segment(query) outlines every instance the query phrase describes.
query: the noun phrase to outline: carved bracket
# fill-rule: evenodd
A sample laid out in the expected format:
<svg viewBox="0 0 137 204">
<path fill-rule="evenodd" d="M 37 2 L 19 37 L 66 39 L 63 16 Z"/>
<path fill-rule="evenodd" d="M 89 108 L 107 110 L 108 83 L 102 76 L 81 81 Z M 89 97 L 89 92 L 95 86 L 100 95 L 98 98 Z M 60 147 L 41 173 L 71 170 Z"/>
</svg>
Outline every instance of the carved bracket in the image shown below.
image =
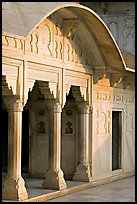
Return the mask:
<svg viewBox="0 0 137 204">
<path fill-rule="evenodd" d="M 133 77 L 125 76 L 123 82 L 123 88 L 125 89 L 129 88 L 133 88 L 135 83 L 135 78 Z"/>
<path fill-rule="evenodd" d="M 117 85 L 116 84 L 121 82 L 122 81 L 124 76 L 121 74 L 112 74 L 110 78 L 110 84 L 112 87 Z"/>
<path fill-rule="evenodd" d="M 4 96 L 3 99 L 6 106 L 9 112 L 10 111 L 19 112 L 23 111 L 23 107 L 22 102 L 19 97 L 18 95 L 13 95 L 15 96 L 6 95 L 8 96 Z"/>
<path fill-rule="evenodd" d="M 105 78 L 109 78 L 109 74 L 107 73 L 105 69 L 101 69 L 103 70 L 94 70 L 93 75 L 93 82 L 94 84 L 98 83 L 99 80 Z"/>
</svg>

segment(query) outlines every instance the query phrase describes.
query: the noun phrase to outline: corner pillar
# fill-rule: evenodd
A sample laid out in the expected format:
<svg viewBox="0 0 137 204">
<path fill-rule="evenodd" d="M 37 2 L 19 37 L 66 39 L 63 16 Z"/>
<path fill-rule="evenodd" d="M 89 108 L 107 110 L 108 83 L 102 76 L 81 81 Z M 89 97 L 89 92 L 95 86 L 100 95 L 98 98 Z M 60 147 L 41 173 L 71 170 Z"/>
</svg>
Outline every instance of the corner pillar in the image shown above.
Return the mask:
<svg viewBox="0 0 137 204">
<path fill-rule="evenodd" d="M 91 177 L 89 161 L 89 120 L 90 106 L 85 102 L 81 102 L 78 107 L 80 111 L 80 160 L 78 165 L 76 169 L 76 171 L 73 177 L 73 180 L 76 181 L 85 181 L 89 182 L 91 181 Z"/>
<path fill-rule="evenodd" d="M 66 182 L 65 182 L 64 178 L 64 174 L 60 167 L 60 161 L 61 153 L 60 155 L 61 145 L 61 105 L 58 103 L 52 103 L 50 107 L 50 111 L 51 123 L 50 130 L 49 149 L 49 168 L 47 172 L 46 173 L 45 178 L 43 182 L 42 187 L 48 189 L 62 190 L 67 188 Z"/>
<path fill-rule="evenodd" d="M 10 96 L 4 100 L 8 110 L 8 169 L 7 176 L 4 182 L 2 192 L 2 199 L 5 200 L 9 200 L 22 201 L 28 199 L 28 195 L 25 186 L 25 184 L 24 180 L 21 175 L 21 147 L 22 127 L 22 113 L 23 107 L 21 101 L 16 97 L 18 96 Z"/>
</svg>

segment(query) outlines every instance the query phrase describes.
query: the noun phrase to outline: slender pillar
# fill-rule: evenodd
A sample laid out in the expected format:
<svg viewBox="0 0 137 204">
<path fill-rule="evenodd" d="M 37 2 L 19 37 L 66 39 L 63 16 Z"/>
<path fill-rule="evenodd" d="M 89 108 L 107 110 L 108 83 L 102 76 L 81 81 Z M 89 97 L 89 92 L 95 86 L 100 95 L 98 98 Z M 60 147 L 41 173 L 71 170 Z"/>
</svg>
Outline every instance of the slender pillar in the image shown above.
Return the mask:
<svg viewBox="0 0 137 204">
<path fill-rule="evenodd" d="M 25 186 L 25 184 L 24 180 L 21 175 L 21 146 L 22 126 L 22 111 L 23 109 L 21 101 L 16 98 L 15 96 L 11 97 L 12 98 L 7 99 L 6 103 L 8 111 L 8 169 L 7 176 L 4 182 L 2 192 L 2 199 L 5 200 L 11 200 L 20 201 L 28 199 L 28 195 Z"/>
<path fill-rule="evenodd" d="M 50 130 L 49 149 L 49 168 L 47 172 L 46 171 L 45 179 L 43 182 L 42 187 L 45 188 L 49 189 L 62 190 L 67 188 L 67 186 L 64 179 L 64 174 L 60 167 L 60 163 L 61 153 L 60 155 L 61 147 L 61 107 L 59 103 L 52 103 L 50 109 L 50 122 L 51 122 L 50 126 Z"/>
<path fill-rule="evenodd" d="M 78 165 L 76 169 L 76 171 L 73 177 L 73 180 L 78 181 L 91 181 L 90 167 L 89 162 L 89 120 L 90 106 L 85 102 L 83 102 L 79 104 L 80 116 L 80 127 L 79 125 L 80 131 L 80 160 Z"/>
</svg>

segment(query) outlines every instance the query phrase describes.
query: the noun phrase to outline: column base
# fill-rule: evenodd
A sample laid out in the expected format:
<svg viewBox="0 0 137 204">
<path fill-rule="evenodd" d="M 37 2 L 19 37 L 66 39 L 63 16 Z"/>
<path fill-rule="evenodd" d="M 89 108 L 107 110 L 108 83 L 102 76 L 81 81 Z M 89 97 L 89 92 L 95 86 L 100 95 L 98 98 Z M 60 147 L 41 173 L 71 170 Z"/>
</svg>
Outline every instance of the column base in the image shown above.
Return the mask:
<svg viewBox="0 0 137 204">
<path fill-rule="evenodd" d="M 67 188 L 67 186 L 63 176 L 64 173 L 63 172 L 61 169 L 59 171 L 55 171 L 50 169 L 50 170 L 47 171 L 45 178 L 44 182 L 43 180 L 42 188 L 56 190 L 63 190 Z"/>
<path fill-rule="evenodd" d="M 4 183 L 2 191 L 2 198 L 3 200 L 7 200 L 22 201 L 28 199 L 28 194 L 25 187 L 25 183 L 23 178 L 21 177 L 17 179 L 7 177 L 4 182 Z"/>
<path fill-rule="evenodd" d="M 76 171 L 73 177 L 73 181 L 77 181 L 90 182 L 92 180 L 91 177 L 89 163 L 88 165 L 80 164 L 79 164 L 76 169 Z"/>
</svg>

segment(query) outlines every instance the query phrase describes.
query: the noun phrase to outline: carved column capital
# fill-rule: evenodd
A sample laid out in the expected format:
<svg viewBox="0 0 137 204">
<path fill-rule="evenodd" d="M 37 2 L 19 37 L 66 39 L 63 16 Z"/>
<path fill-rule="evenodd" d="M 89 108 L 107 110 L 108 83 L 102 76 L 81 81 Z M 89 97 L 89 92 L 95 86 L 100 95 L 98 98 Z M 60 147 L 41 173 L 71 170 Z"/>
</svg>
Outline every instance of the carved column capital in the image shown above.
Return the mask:
<svg viewBox="0 0 137 204">
<path fill-rule="evenodd" d="M 78 104 L 78 108 L 80 112 L 81 113 L 85 114 L 89 114 L 92 110 L 91 104 L 90 106 L 87 102 L 83 102 Z"/>
<path fill-rule="evenodd" d="M 18 99 L 20 98 L 16 95 L 12 96 L 5 96 L 3 97 L 4 101 L 4 102 L 6 105 L 8 111 L 13 112 L 22 112 L 23 111 L 23 107 L 21 99 Z"/>
<path fill-rule="evenodd" d="M 48 107 L 51 111 L 52 109 L 54 113 L 61 113 L 62 112 L 62 108 L 60 103 L 55 101 L 52 101 L 48 106 Z"/>
</svg>

